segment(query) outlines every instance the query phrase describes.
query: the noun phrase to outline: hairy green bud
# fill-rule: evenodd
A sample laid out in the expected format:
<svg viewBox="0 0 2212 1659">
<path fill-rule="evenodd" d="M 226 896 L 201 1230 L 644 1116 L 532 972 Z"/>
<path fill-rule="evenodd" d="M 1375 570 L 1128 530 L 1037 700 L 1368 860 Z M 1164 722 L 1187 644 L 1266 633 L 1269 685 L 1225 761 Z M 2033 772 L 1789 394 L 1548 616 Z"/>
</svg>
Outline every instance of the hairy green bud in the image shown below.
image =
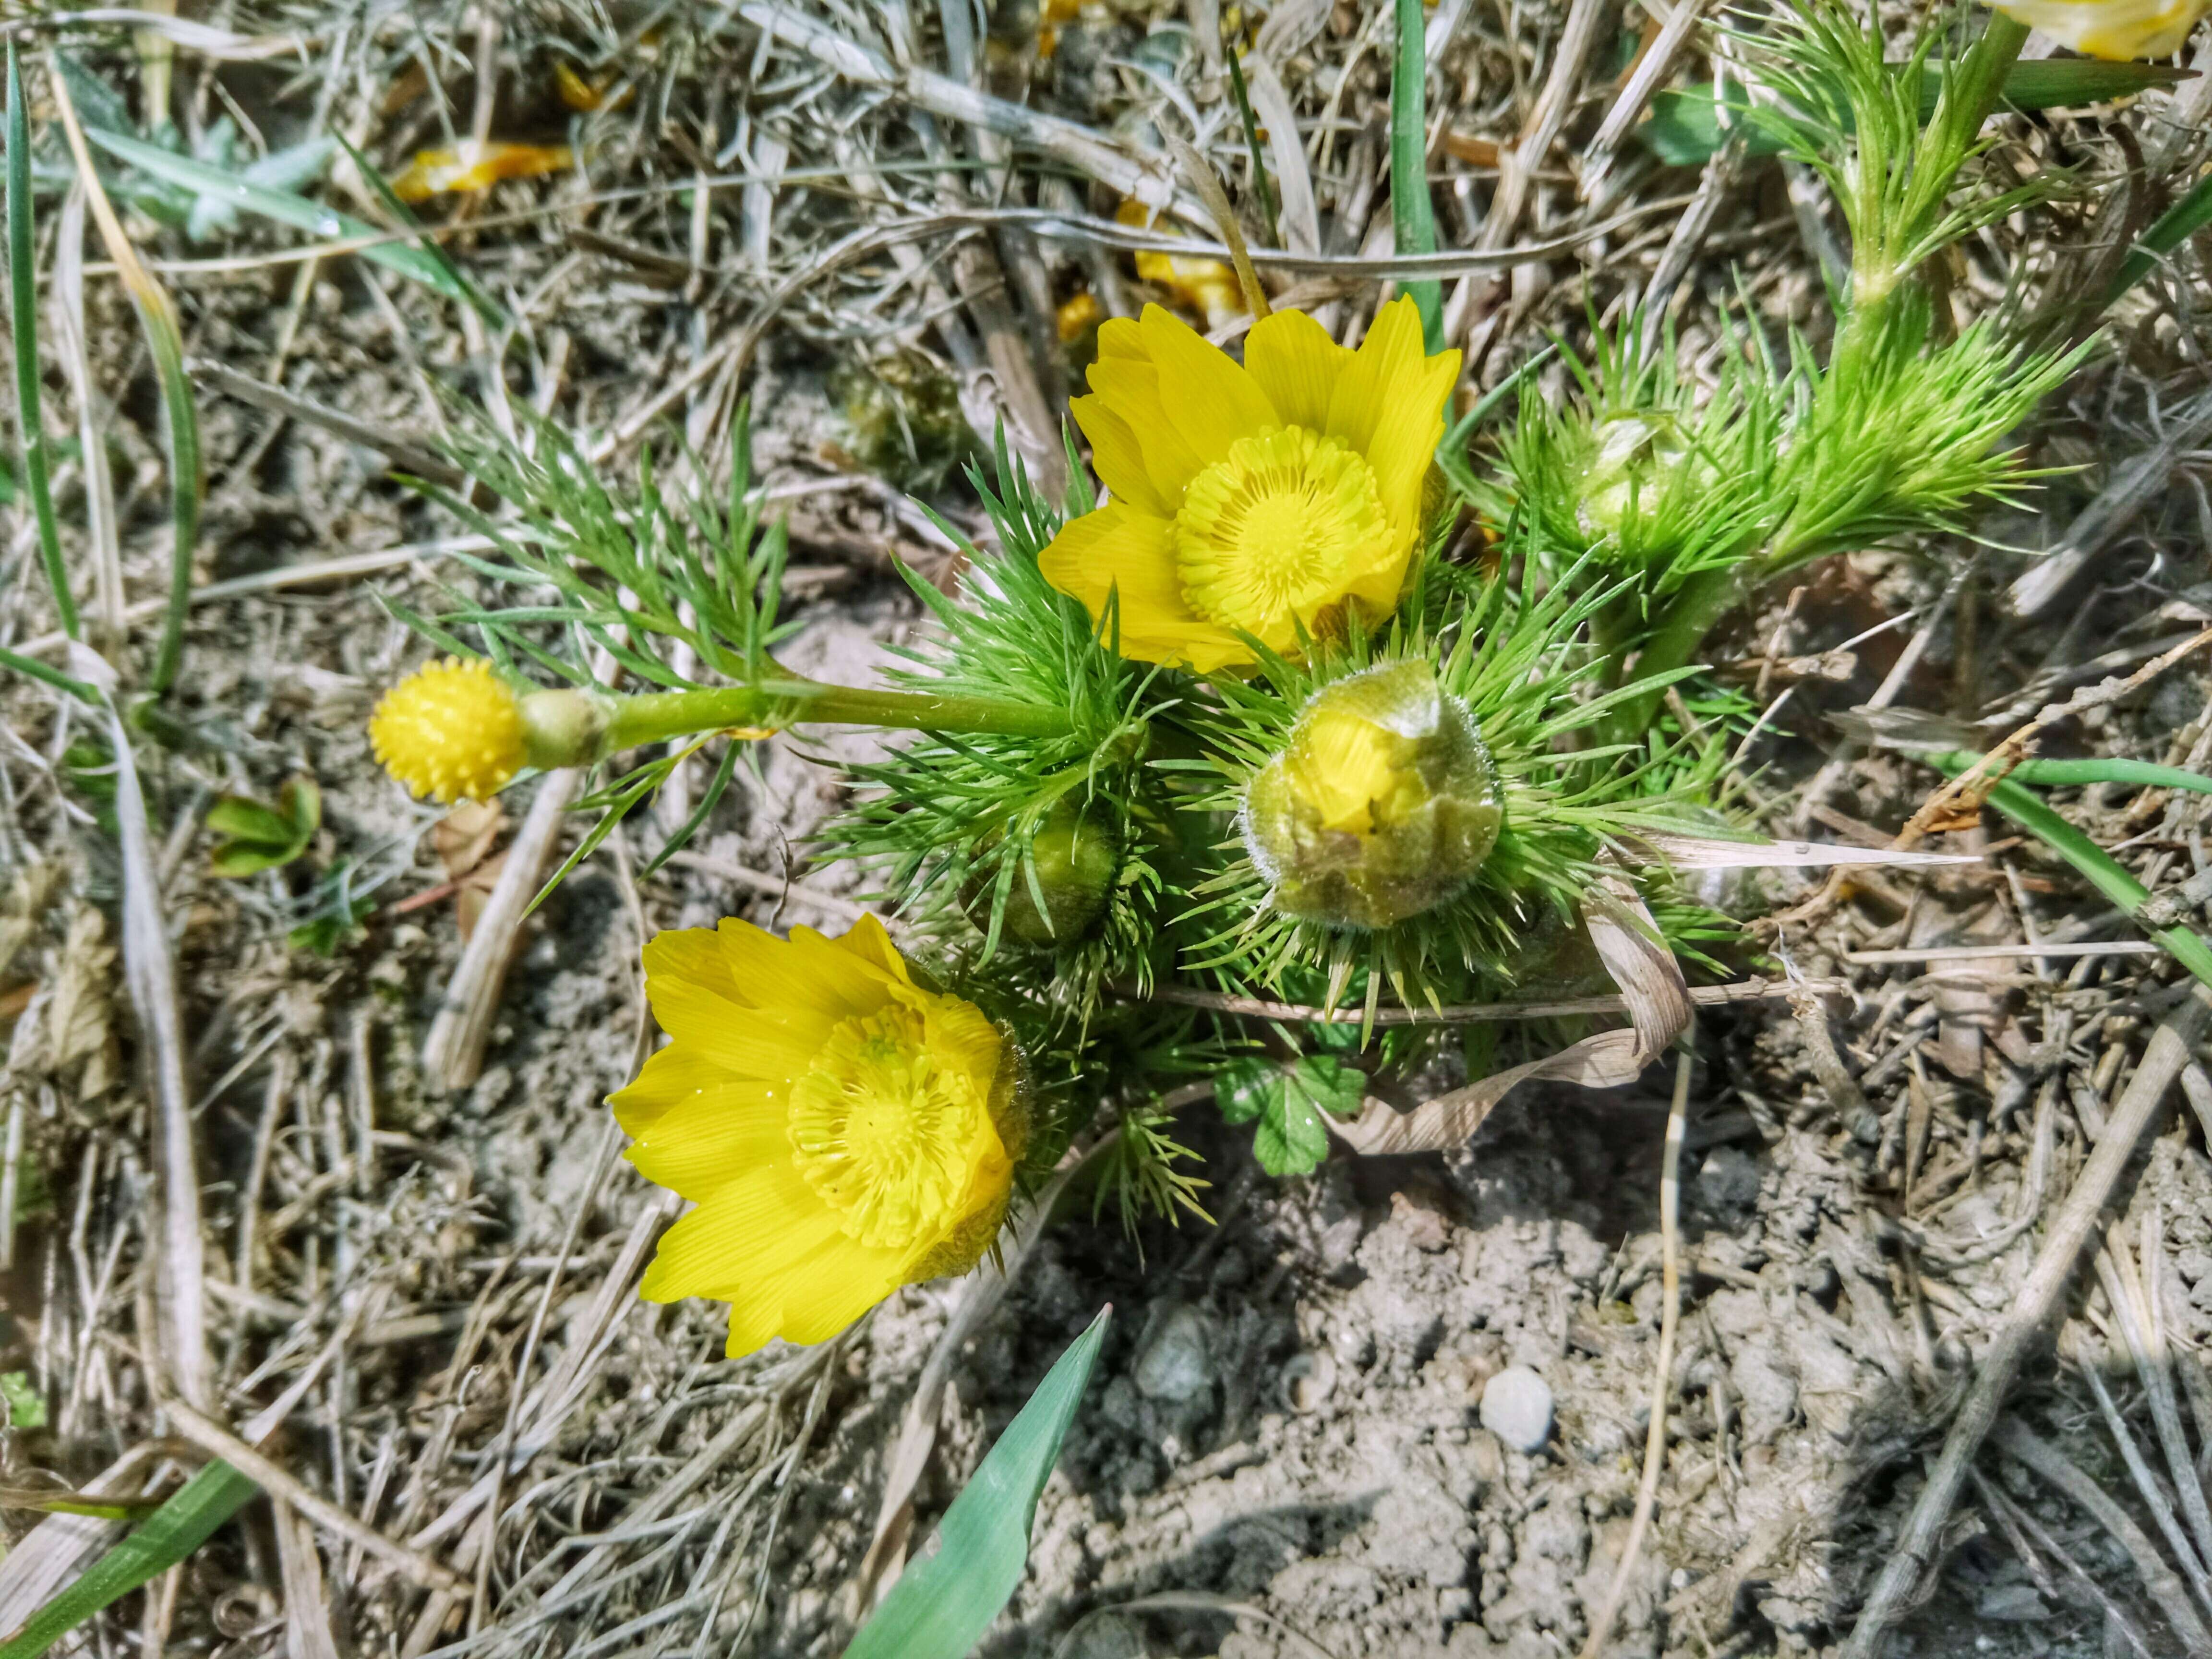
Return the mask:
<svg viewBox="0 0 2212 1659">
<path fill-rule="evenodd" d="M 1023 944 L 1065 946 L 1082 939 L 1101 916 L 1121 864 L 1121 848 L 1113 825 L 1102 811 L 1086 809 L 1064 796 L 1048 810 L 1030 843 L 1026 869 L 1017 867 L 1005 904 L 1003 933 Z M 978 927 L 988 930 L 994 884 L 984 879 L 971 883 L 963 895 L 963 908 Z M 1030 877 L 1045 900 L 1041 910 Z"/>
<path fill-rule="evenodd" d="M 1621 533 L 1632 514 L 1647 519 L 1658 511 L 1672 489 L 1702 491 L 1713 483 L 1711 465 L 1689 447 L 1676 421 L 1666 412 L 1655 410 L 1641 414 L 1616 414 L 1598 421 L 1592 432 L 1595 447 L 1581 476 L 1577 523 L 1583 535 L 1595 538 Z"/>
<path fill-rule="evenodd" d="M 1292 726 L 1288 744 L 1256 775 L 1247 791 L 1240 825 L 1254 863 L 1272 884 L 1273 905 L 1288 915 L 1339 927 L 1380 929 L 1433 908 L 1462 891 L 1492 849 L 1504 820 L 1504 805 L 1495 768 L 1466 703 L 1439 689 L 1431 664 L 1417 659 L 1377 665 L 1326 686 L 1310 701 Z"/>
</svg>

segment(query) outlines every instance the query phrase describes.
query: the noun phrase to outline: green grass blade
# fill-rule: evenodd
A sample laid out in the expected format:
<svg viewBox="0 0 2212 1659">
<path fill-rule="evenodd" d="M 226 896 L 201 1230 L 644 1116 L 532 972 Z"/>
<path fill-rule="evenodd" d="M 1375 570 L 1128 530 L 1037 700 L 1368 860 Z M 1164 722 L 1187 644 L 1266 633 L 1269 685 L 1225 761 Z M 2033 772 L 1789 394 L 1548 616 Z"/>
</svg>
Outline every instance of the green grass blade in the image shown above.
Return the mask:
<svg viewBox="0 0 2212 1659">
<path fill-rule="evenodd" d="M 1730 83 L 1725 93 L 1730 126 L 1722 128 L 1714 83 L 1705 82 L 1659 92 L 1652 100 L 1651 116 L 1636 130 L 1638 137 L 1664 163 L 1673 166 L 1700 166 L 1711 158 L 1730 131 L 1742 133 L 1749 156 L 1771 155 L 1784 148 L 1779 134 L 1751 119 L 1751 100 L 1740 85 Z M 2029 111 L 2102 102 L 2137 93 L 2148 87 L 2170 84 L 2179 76 L 2169 66 L 2077 59 L 2051 59 L 2014 63 L 2006 74 L 2001 95 L 2005 103 L 2016 110 Z M 1943 64 L 1931 61 L 1923 68 L 1923 120 L 1932 115 L 1938 98 Z"/>
<path fill-rule="evenodd" d="M 2208 174 L 2179 200 L 2143 234 L 2124 261 L 2115 280 L 2110 300 L 2114 301 L 2148 274 L 2159 261 L 2212 222 L 2212 174 Z"/>
<path fill-rule="evenodd" d="M 11 330 L 18 398 L 18 425 L 25 482 L 32 499 L 43 562 L 64 631 L 72 639 L 81 637 L 80 618 L 69 586 L 51 490 L 49 446 L 43 423 L 39 365 L 28 120 L 17 46 L 12 37 L 6 45 L 7 117 L 6 204 Z"/>
<path fill-rule="evenodd" d="M 2094 757 L 2076 759 L 2027 759 L 2006 774 L 2008 779 L 2023 784 L 2062 787 L 2109 783 L 2140 788 L 2166 788 L 2212 794 L 2212 777 L 2177 768 L 2130 759 Z M 1984 758 L 1974 751 L 1956 751 L 1932 757 L 1939 767 L 1954 775 Z"/>
<path fill-rule="evenodd" d="M 1037 1497 L 1058 1460 L 1062 1442 L 1085 1392 L 1111 1310 L 1108 1307 L 1063 1353 L 946 1511 L 936 1531 L 937 1548 L 912 1560 L 845 1653 L 845 1659 L 964 1659 L 1002 1609 L 1025 1573 Z"/>
<path fill-rule="evenodd" d="M 173 548 L 170 584 L 161 638 L 149 684 L 155 694 L 165 693 L 173 682 L 181 662 L 185 622 L 191 604 L 193 556 L 200 522 L 204 483 L 200 433 L 190 382 L 185 372 L 180 326 L 165 291 L 158 289 L 136 298 L 161 394 L 168 447 Z"/>
<path fill-rule="evenodd" d="M 188 1557 L 259 1490 L 255 1483 L 227 1463 L 216 1462 L 205 1466 L 139 1527 L 110 1548 L 81 1577 L 40 1609 L 21 1629 L 0 1645 L 0 1659 L 36 1659 L 80 1623 Z"/>
<path fill-rule="evenodd" d="M 1421 0 L 1395 0 L 1397 45 L 1391 91 L 1391 198 L 1395 251 L 1401 254 L 1426 254 L 1437 252 L 1433 212 L 1425 178 L 1426 154 L 1425 18 Z M 1413 298 L 1422 318 L 1426 350 L 1432 355 L 1443 349 L 1441 283 L 1433 278 L 1403 283 L 1403 289 Z"/>
<path fill-rule="evenodd" d="M 299 195 L 246 182 L 234 175 L 123 135 L 87 127 L 86 139 L 145 173 L 185 189 L 215 196 L 241 209 L 322 238 L 377 238 L 385 234 L 375 227 Z M 449 298 L 470 304 L 470 296 L 447 265 L 417 248 L 402 243 L 380 241 L 360 249 L 362 256 L 420 283 Z"/>
<path fill-rule="evenodd" d="M 503 309 L 470 279 L 437 242 L 425 236 L 417 250 L 436 266 L 489 325 L 499 330 L 513 325 Z M 337 137 L 359 173 L 395 220 L 410 230 L 421 230 L 421 221 L 393 190 L 389 181 L 368 156 L 340 135 Z"/>
<path fill-rule="evenodd" d="M 1234 96 L 1238 109 L 1253 171 L 1254 185 L 1261 211 L 1272 243 L 1279 243 L 1279 228 L 1272 185 L 1264 162 L 1257 122 L 1244 81 L 1239 55 L 1233 49 L 1225 54 Z"/>
<path fill-rule="evenodd" d="M 91 706 L 98 706 L 100 698 L 94 688 L 34 659 L 0 647 L 0 665 L 66 692 Z"/>
<path fill-rule="evenodd" d="M 2008 778 L 1996 784 L 1987 794 L 1987 805 L 2017 827 L 2042 841 L 2083 876 L 2101 895 L 2132 917 L 2150 896 L 2147 888 L 2100 847 L 2067 821 L 2025 786 Z M 2203 982 L 2212 987 L 2212 945 L 2190 927 L 2178 927 L 2143 930 Z M 1930 763 L 1950 777 L 1959 775 L 1976 757 L 1950 754 L 1928 757 Z"/>
</svg>

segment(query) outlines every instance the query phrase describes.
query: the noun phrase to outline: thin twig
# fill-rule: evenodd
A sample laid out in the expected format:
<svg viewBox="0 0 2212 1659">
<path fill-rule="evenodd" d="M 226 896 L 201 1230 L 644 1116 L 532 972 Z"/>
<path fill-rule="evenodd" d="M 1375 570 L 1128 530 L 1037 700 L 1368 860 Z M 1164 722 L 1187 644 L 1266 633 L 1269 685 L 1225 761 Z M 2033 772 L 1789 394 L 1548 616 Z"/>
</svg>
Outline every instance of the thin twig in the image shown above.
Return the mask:
<svg viewBox="0 0 2212 1659">
<path fill-rule="evenodd" d="M 311 1489 L 280 1465 L 217 1422 L 181 1401 L 171 1401 L 165 1407 L 180 1434 L 235 1468 L 320 1527 L 396 1567 L 414 1582 L 428 1588 L 466 1595 L 469 1583 L 429 1557 L 367 1526 Z"/>
<path fill-rule="evenodd" d="M 1377 1009 L 1371 1018 L 1376 1026 L 1486 1023 L 1627 1012 L 1627 1000 L 1617 994 L 1572 999 L 1442 1006 L 1433 1009 Z M 1361 1009 L 1290 1004 L 1159 983 L 1145 993 L 1126 984 L 1109 987 L 1114 994 L 1130 1000 L 1172 1003 L 1245 1018 L 1328 1024 L 1355 1024 L 1367 1018 Z M 1840 981 L 1755 978 L 1725 985 L 1686 988 L 1688 1001 L 1699 1007 L 1741 1002 L 1849 994 L 1850 988 Z"/>
<path fill-rule="evenodd" d="M 2008 1419 L 1991 1427 L 1989 1437 L 2002 1450 L 2062 1492 L 2105 1527 L 2131 1558 L 2146 1591 L 2191 1654 L 2212 1653 L 2212 1636 L 2189 1602 L 2187 1589 L 2166 1564 L 2155 1547 L 2124 1509 L 2093 1479 L 2015 1419 Z"/>
</svg>

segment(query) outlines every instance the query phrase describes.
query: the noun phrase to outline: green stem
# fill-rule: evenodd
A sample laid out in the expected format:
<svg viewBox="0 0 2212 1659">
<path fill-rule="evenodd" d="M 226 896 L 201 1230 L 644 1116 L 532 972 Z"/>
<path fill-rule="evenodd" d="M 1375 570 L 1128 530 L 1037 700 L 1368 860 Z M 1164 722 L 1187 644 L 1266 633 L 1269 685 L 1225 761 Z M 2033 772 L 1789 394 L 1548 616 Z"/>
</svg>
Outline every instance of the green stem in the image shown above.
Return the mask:
<svg viewBox="0 0 2212 1659">
<path fill-rule="evenodd" d="M 1401 254 L 1426 254 L 1437 251 L 1433 210 L 1426 181 L 1425 26 L 1421 0 L 1395 0 L 1396 44 L 1391 88 L 1391 197 L 1395 251 Z M 1444 349 L 1441 283 L 1433 277 L 1403 281 L 1401 289 L 1414 299 L 1423 321 L 1425 351 L 1432 355 Z"/>
<path fill-rule="evenodd" d="M 1688 578 L 1667 603 L 1658 628 L 1652 633 L 1636 661 L 1637 678 L 1664 675 L 1690 665 L 1701 649 L 1707 632 L 1741 596 L 1736 578 L 1740 568 L 1731 564 L 1706 570 Z M 1663 688 L 1627 700 L 1619 706 L 1607 723 L 1613 741 L 1638 740 L 1656 716 L 1663 697 Z M 1607 672 L 1619 676 L 1615 667 Z"/>
<path fill-rule="evenodd" d="M 51 488 L 49 446 L 41 417 L 28 121 L 16 44 L 11 37 L 6 49 L 8 91 L 6 209 L 12 333 L 18 401 L 18 422 L 26 482 L 32 501 L 45 568 L 64 632 L 72 639 L 81 638 L 80 622 L 64 562 Z"/>
<path fill-rule="evenodd" d="M 614 700 L 600 747 L 603 755 L 663 739 L 730 727 L 780 727 L 800 723 L 828 723 L 1053 739 L 1073 735 L 1075 724 L 1066 711 L 1005 699 L 836 686 L 793 677 L 748 686 L 629 696 Z"/>
</svg>

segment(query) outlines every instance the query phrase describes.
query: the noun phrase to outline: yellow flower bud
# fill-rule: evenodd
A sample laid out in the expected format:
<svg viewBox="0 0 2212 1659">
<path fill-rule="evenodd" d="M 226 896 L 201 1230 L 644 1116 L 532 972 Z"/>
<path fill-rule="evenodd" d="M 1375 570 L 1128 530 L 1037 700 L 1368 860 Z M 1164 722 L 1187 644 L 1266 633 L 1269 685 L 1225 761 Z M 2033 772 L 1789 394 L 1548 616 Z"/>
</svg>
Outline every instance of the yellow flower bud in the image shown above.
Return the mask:
<svg viewBox="0 0 2212 1659">
<path fill-rule="evenodd" d="M 1285 749 L 1263 767 L 1247 791 L 1241 826 L 1254 863 L 1273 885 L 1273 903 L 1285 914 L 1338 927 L 1384 927 L 1435 908 L 1462 891 L 1490 853 L 1504 821 L 1504 805 L 1494 767 L 1466 704 L 1443 692 L 1427 660 L 1409 659 L 1367 669 L 1323 688 L 1302 710 Z"/>
<path fill-rule="evenodd" d="M 696 1203 L 661 1239 L 641 1293 L 656 1303 L 700 1295 L 730 1304 L 728 1353 L 742 1356 L 776 1338 L 811 1344 L 834 1335 L 902 1285 L 967 1271 L 986 1253 L 1003 1222 L 1030 1126 L 1029 1082 L 1021 1049 L 975 1005 L 933 988 L 901 957 L 879 921 L 869 917 L 836 940 L 800 927 L 782 940 L 739 921 L 657 935 L 644 949 L 648 999 L 670 1042 L 611 1103 L 635 1142 L 628 1156 L 644 1176 Z"/>
<path fill-rule="evenodd" d="M 1006 897 L 1002 924 L 1004 933 L 1024 944 L 1065 946 L 1080 940 L 1103 913 L 1121 861 L 1117 837 L 1105 817 L 1063 796 L 1049 811 L 1030 842 L 1029 862 L 1045 901 L 1040 912 L 1026 871 L 1017 869 Z M 978 928 L 988 930 L 995 881 L 988 878 L 974 881 L 963 893 L 963 907 Z"/>
<path fill-rule="evenodd" d="M 485 800 L 502 788 L 526 766 L 545 769 L 586 764 L 599 758 L 608 725 L 607 699 L 588 692 L 564 689 L 517 694 L 483 661 L 451 658 L 429 663 L 387 692 L 372 714 L 369 729 L 374 757 L 415 796 L 447 803 L 463 799 Z"/>
<path fill-rule="evenodd" d="M 1995 9 L 2069 48 L 2093 57 L 2114 61 L 2165 58 L 2179 51 L 2212 5 L 2212 0 L 2008 0 Z"/>
<path fill-rule="evenodd" d="M 521 700 L 483 661 L 450 658 L 430 663 L 392 688 L 377 705 L 368 726 L 373 750 L 378 761 L 418 799 L 426 795 L 440 802 L 488 799 L 510 781 L 528 761 L 528 744 Z"/>
</svg>

